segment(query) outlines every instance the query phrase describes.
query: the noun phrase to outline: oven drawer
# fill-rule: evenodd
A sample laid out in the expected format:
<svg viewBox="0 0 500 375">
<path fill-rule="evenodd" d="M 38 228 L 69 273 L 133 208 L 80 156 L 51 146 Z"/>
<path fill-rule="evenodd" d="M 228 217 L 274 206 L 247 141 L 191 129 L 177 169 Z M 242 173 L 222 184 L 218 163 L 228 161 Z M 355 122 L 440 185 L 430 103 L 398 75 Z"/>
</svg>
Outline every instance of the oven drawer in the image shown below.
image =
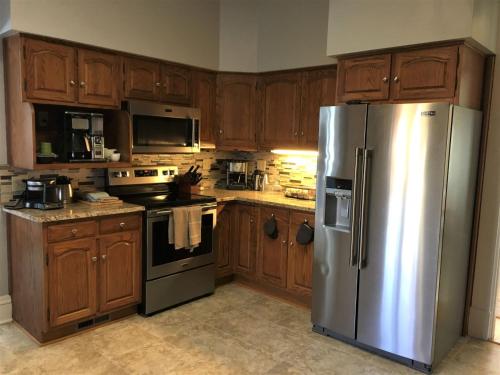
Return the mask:
<svg viewBox="0 0 500 375">
<path fill-rule="evenodd" d="M 100 233 L 103 234 L 113 233 L 117 232 L 135 230 L 139 229 L 141 224 L 141 217 L 138 215 L 129 215 L 127 216 L 121 216 L 108 218 L 100 220 Z"/>
<path fill-rule="evenodd" d="M 77 222 L 65 224 L 52 225 L 48 226 L 47 231 L 47 238 L 48 242 L 55 242 L 81 238 L 88 237 L 92 237 L 96 235 L 97 231 L 97 223 L 94 221 L 87 221 L 83 222 Z"/>
</svg>

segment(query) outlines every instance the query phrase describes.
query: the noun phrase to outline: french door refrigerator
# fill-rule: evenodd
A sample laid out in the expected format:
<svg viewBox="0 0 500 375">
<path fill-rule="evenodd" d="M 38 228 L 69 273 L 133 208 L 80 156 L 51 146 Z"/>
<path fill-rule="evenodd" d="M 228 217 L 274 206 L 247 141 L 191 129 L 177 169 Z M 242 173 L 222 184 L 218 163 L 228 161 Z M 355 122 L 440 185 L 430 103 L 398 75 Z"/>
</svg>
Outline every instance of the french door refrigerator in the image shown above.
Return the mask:
<svg viewBox="0 0 500 375">
<path fill-rule="evenodd" d="M 312 321 L 314 331 L 340 339 L 399 361 L 428 373 L 454 344 L 461 334 L 464 309 L 482 114 L 477 111 L 444 103 L 416 103 L 412 104 L 349 105 L 320 108 L 320 118 L 313 284 Z"/>
</svg>

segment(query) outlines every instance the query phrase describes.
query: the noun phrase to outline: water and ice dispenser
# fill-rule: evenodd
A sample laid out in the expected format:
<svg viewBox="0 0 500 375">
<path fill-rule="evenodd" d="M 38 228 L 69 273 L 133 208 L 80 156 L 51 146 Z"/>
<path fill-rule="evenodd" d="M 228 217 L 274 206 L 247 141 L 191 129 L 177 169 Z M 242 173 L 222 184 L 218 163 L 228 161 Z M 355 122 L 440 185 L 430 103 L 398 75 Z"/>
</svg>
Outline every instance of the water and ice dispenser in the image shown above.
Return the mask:
<svg viewBox="0 0 500 375">
<path fill-rule="evenodd" d="M 326 177 L 325 218 L 325 225 L 340 231 L 351 232 L 352 201 L 352 180 L 341 179 L 334 177 Z"/>
</svg>

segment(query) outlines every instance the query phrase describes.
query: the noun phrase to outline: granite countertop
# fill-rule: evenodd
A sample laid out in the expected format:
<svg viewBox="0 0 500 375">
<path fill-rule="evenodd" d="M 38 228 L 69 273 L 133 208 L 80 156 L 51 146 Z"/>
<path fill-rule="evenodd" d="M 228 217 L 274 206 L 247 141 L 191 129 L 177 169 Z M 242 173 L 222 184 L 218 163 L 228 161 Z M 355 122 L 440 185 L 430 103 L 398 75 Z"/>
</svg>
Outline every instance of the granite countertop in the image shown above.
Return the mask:
<svg viewBox="0 0 500 375">
<path fill-rule="evenodd" d="M 265 192 L 245 190 L 229 190 L 216 188 L 214 189 L 209 189 L 203 190 L 197 194 L 212 196 L 216 197 L 218 202 L 236 201 L 269 205 L 314 212 L 315 210 L 315 201 L 309 200 L 304 200 L 293 198 L 285 197 L 283 192 L 263 191 Z"/>
<path fill-rule="evenodd" d="M 144 211 L 145 208 L 142 206 L 126 203 L 119 206 L 95 208 L 83 203 L 72 203 L 61 209 L 48 210 L 28 209 L 13 210 L 3 207 L 4 212 L 35 222 L 40 223 L 53 222 L 86 218 L 113 215 L 124 214 Z"/>
</svg>

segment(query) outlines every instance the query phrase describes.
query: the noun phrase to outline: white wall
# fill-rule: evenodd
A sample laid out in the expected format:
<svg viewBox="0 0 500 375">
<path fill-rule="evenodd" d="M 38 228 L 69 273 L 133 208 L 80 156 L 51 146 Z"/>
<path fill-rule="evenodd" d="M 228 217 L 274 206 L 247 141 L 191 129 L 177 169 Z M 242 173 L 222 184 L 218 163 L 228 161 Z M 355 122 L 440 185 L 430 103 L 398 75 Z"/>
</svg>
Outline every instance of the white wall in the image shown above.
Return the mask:
<svg viewBox="0 0 500 375">
<path fill-rule="evenodd" d="M 348 0 L 330 0 L 327 51 L 331 56 L 355 52 L 381 49 L 391 47 L 454 39 L 473 38 L 480 42 L 487 48 L 494 51 L 496 43 L 496 9 L 498 5 L 496 0 Z"/>
<path fill-rule="evenodd" d="M 479 229 L 478 245 L 474 279 L 474 284 L 469 324 L 469 335 L 481 338 L 488 338 L 488 324 L 494 313 L 494 308 L 490 308 L 491 298 L 495 298 L 494 289 L 497 281 L 494 268 L 495 252 L 499 251 L 498 247 L 500 216 L 500 171 L 498 164 L 500 157 L 500 63 L 497 59 L 494 74 L 495 78 L 494 82 L 489 131 L 488 136 L 483 193 Z M 500 50 L 500 28 L 497 40 L 497 50 Z"/>
<path fill-rule="evenodd" d="M 219 70 L 224 71 L 258 72 L 258 23 L 257 4 L 255 0 L 220 0 L 219 57 Z"/>
<path fill-rule="evenodd" d="M 258 53 L 258 71 L 268 71 L 331 64 L 336 62 L 336 60 L 326 56 L 328 17 L 328 11 L 329 5 L 328 0 L 258 0 L 259 28 Z"/>
<path fill-rule="evenodd" d="M 2 34 L 11 28 L 10 19 L 10 0 L 0 0 L 0 35 Z"/>
<path fill-rule="evenodd" d="M 218 69 L 219 17 L 219 0 L 213 0 L 80 0 L 11 0 L 11 27 L 15 30 L 70 40 L 113 49 L 214 69 Z"/>
</svg>

